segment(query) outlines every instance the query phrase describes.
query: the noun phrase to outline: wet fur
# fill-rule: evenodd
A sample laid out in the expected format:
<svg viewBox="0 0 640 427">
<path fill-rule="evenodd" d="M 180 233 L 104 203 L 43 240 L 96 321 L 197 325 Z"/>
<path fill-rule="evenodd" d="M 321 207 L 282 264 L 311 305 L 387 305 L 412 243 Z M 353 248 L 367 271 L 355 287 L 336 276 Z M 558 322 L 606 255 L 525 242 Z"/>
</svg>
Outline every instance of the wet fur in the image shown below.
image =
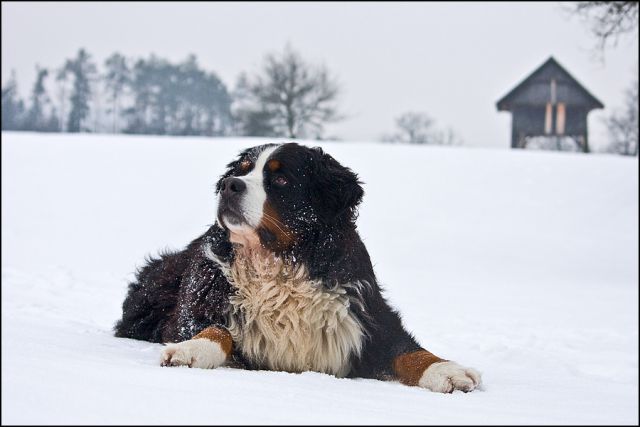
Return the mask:
<svg viewBox="0 0 640 427">
<path fill-rule="evenodd" d="M 292 185 L 286 197 L 273 192 L 269 198 L 270 208 L 280 213 L 279 223 L 295 233 L 295 240 L 286 245 L 278 245 L 271 229 L 260 227 L 257 232 L 264 249 L 277 259 L 275 269 L 259 272 L 245 255 L 238 256 L 238 246 L 231 242 L 229 231 L 216 224 L 181 251 L 163 254 L 140 269 L 123 305 L 123 316 L 114 329 L 117 336 L 159 342 L 177 342 L 190 339 L 202 329 L 214 325 L 229 328 L 235 340 L 231 365 L 252 369 L 317 370 L 342 376 L 387 379 L 394 378 L 393 361 L 398 356 L 421 348 L 410 333 L 403 327 L 398 313 L 389 306 L 376 279 L 369 255 L 356 230 L 357 207 L 364 194 L 356 174 L 318 148 L 309 148 L 294 144 L 286 144 L 277 149 L 279 161 L 297 172 L 290 177 Z M 238 169 L 243 158 L 257 156 L 264 147 L 245 150 L 229 167 L 221 179 L 243 173 Z M 260 315 L 257 304 L 265 305 L 272 316 L 281 316 L 282 325 L 272 318 L 255 321 Z M 263 273 L 274 283 L 258 290 L 257 282 Z M 325 328 L 308 336 L 294 329 L 302 325 L 306 328 Z M 282 339 L 282 332 L 293 333 L 291 341 Z M 297 346 L 302 346 L 298 352 L 290 352 Z M 299 313 L 294 308 L 294 302 L 299 305 Z"/>
<path fill-rule="evenodd" d="M 360 356 L 364 332 L 361 324 L 351 313 L 349 309 L 351 303 L 346 291 L 350 284 L 326 289 L 319 280 L 310 280 L 304 265 L 290 263 L 267 252 L 244 250 L 237 254 L 229 269 L 228 277 L 236 291 L 230 298 L 230 310 L 227 326 L 239 351 L 248 358 L 270 369 L 297 372 L 312 370 L 344 377 L 350 370 L 349 362 L 351 355 Z"/>
</svg>

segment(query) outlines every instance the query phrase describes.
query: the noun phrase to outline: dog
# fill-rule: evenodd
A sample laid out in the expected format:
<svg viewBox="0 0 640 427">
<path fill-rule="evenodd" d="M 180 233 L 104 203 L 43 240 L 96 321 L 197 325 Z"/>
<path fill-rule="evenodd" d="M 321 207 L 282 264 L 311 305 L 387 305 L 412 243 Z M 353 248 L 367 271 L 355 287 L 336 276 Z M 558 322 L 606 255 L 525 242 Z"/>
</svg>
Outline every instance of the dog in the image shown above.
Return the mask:
<svg viewBox="0 0 640 427">
<path fill-rule="evenodd" d="M 341 377 L 357 377 L 396 381 L 436 392 L 471 391 L 479 387 L 482 378 L 476 370 L 439 357 L 424 349 L 403 326 L 400 316 L 387 302 L 376 279 L 369 255 L 356 229 L 357 208 L 365 193 L 357 175 L 321 149 L 292 143 L 262 145 L 244 150 L 228 167 L 217 183 L 218 209 L 215 224 L 181 251 L 162 253 L 137 271 L 135 281 L 129 284 L 122 317 L 115 326 L 115 336 L 168 344 L 162 350 L 160 366 L 184 366 L 209 369 L 221 366 L 294 372 L 315 371 Z"/>
</svg>

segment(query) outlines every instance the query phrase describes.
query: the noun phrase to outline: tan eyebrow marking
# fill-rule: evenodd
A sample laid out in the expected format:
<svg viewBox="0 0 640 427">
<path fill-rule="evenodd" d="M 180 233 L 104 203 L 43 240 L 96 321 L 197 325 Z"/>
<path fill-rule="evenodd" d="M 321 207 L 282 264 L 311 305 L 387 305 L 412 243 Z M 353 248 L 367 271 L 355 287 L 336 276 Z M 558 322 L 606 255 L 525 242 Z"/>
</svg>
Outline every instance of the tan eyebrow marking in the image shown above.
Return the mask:
<svg viewBox="0 0 640 427">
<path fill-rule="evenodd" d="M 248 159 L 241 160 L 240 167 L 242 171 L 246 171 L 251 167 L 252 163 L 252 161 Z"/>
<path fill-rule="evenodd" d="M 271 172 L 274 172 L 281 168 L 281 163 L 279 160 L 273 159 L 268 162 L 267 161 L 267 166 Z"/>
</svg>

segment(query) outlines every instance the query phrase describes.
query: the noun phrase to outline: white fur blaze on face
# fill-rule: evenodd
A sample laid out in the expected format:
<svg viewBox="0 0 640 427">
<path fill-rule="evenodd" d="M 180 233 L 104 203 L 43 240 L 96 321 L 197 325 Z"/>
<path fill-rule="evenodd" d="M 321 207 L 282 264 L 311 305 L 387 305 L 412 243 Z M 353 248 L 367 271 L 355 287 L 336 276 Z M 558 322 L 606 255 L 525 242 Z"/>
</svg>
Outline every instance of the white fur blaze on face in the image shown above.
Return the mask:
<svg viewBox="0 0 640 427">
<path fill-rule="evenodd" d="M 193 368 L 212 369 L 220 366 L 226 361 L 227 355 L 223 350 L 219 343 L 203 338 L 199 338 L 173 344 L 169 344 L 162 350 L 161 357 L 161 366 L 186 366 Z"/>
<path fill-rule="evenodd" d="M 264 168 L 266 163 L 270 156 L 278 147 L 269 147 L 265 149 L 259 154 L 252 171 L 248 175 L 236 177 L 246 182 L 246 190 L 241 203 L 241 209 L 244 217 L 251 228 L 256 229 L 262 221 L 263 207 L 267 197 L 264 187 Z M 242 233 L 247 226 L 230 224 L 226 220 L 225 223 L 229 229 L 235 232 Z"/>
<path fill-rule="evenodd" d="M 425 371 L 419 381 L 418 385 L 435 392 L 448 393 L 458 390 L 468 392 L 478 388 L 481 382 L 481 375 L 474 369 L 470 368 L 466 368 L 454 362 L 447 361 L 445 362 L 437 362 L 430 365 Z"/>
</svg>

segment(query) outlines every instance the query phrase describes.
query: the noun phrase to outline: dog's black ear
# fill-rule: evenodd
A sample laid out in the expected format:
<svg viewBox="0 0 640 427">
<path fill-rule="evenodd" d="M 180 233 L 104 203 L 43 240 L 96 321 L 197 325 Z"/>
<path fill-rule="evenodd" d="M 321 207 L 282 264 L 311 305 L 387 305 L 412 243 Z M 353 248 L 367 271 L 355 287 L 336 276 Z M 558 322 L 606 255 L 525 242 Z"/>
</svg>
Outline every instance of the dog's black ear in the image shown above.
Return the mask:
<svg viewBox="0 0 640 427">
<path fill-rule="evenodd" d="M 354 222 L 357 216 L 357 207 L 362 199 L 364 192 L 357 175 L 352 170 L 343 166 L 331 156 L 318 147 L 314 147 L 315 159 L 313 169 L 312 199 L 317 211 L 326 223 L 345 222 Z"/>
</svg>

